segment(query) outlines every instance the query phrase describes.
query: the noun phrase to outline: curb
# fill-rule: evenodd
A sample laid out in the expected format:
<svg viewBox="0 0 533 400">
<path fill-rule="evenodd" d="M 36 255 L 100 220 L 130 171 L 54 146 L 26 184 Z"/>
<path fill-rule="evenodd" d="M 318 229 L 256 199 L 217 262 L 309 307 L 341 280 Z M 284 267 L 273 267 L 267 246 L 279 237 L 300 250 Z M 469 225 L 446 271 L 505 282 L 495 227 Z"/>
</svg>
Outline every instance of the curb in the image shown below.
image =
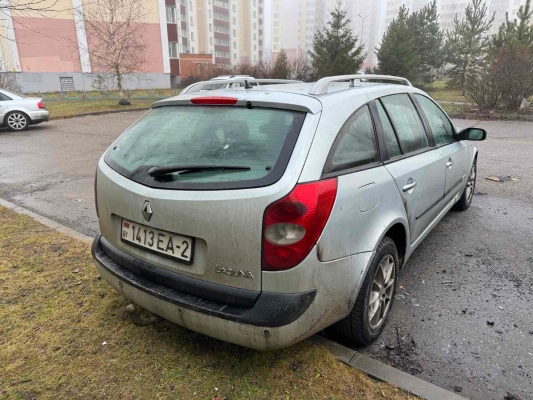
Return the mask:
<svg viewBox="0 0 533 400">
<path fill-rule="evenodd" d="M 364 372 L 369 375 L 379 380 L 390 383 L 407 392 L 428 400 L 466 400 L 465 398 L 418 378 L 390 366 L 365 355 L 357 352 L 321 336 L 316 335 L 308 339 L 312 342 L 322 346 L 332 353 L 338 360 Z"/>
<path fill-rule="evenodd" d="M 24 208 L 5 200 L 0 198 L 0 206 L 11 210 L 17 213 L 29 216 L 36 221 L 54 230 L 72 238 L 77 239 L 89 244 L 92 244 L 94 238 L 90 237 L 58 223 L 52 220 L 37 214 Z"/>
<path fill-rule="evenodd" d="M 98 111 L 83 113 L 79 113 L 71 115 L 61 116 L 51 116 L 48 121 L 76 118 L 90 116 L 94 116 L 110 114 L 129 112 L 142 111 L 146 111 L 151 108 L 145 107 L 140 108 L 135 108 L 119 110 L 108 110 Z"/>
<path fill-rule="evenodd" d="M 316 335 L 308 339 L 308 340 L 323 347 L 330 352 L 340 361 L 350 366 L 360 370 L 377 379 L 383 381 L 390 383 L 407 392 L 428 400 L 466 400 L 465 398 L 385 364 L 372 358 L 357 352 L 321 336 Z M 72 238 L 80 240 L 88 244 L 92 244 L 93 238 L 83 234 L 49 219 L 10 202 L 0 198 L 0 206 L 11 210 L 20 214 L 26 215 L 38 222 L 56 231 Z"/>
<path fill-rule="evenodd" d="M 447 115 L 451 118 L 458 119 L 474 120 L 483 121 L 524 121 L 533 122 L 533 115 L 524 115 L 512 114 L 508 115 L 504 114 L 495 114 L 473 113 L 451 113 Z"/>
</svg>

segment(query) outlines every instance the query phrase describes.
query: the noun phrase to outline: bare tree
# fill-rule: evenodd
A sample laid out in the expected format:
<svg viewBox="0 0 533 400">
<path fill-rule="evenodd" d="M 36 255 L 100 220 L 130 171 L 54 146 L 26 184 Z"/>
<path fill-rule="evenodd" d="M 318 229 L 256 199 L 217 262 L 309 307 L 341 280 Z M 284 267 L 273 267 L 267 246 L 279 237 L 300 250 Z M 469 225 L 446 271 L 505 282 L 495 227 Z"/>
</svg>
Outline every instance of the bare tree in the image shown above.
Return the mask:
<svg viewBox="0 0 533 400">
<path fill-rule="evenodd" d="M 113 77 L 119 91 L 123 90 L 126 78 L 130 78 L 143 71 L 148 59 L 147 44 L 145 39 L 146 29 L 146 23 L 149 13 L 141 0 L 94 0 L 75 10 L 78 15 L 77 22 L 77 29 L 85 30 L 87 38 L 87 45 L 79 47 L 81 51 L 89 55 L 92 69 L 96 72 Z"/>
</svg>

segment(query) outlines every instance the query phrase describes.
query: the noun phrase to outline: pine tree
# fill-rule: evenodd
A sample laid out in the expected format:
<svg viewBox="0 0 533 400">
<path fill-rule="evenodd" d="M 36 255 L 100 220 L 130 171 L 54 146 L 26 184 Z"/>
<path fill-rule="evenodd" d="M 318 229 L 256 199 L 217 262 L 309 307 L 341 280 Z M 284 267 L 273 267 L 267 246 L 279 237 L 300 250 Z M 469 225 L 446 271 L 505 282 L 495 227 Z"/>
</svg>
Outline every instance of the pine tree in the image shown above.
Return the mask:
<svg viewBox="0 0 533 400">
<path fill-rule="evenodd" d="M 470 74 L 474 74 L 485 64 L 488 50 L 490 43 L 489 31 L 495 18 L 494 13 L 489 20 L 486 4 L 481 0 L 472 0 L 472 3 L 467 6 L 464 19 L 460 19 L 456 16 L 454 20 L 454 30 L 446 33 L 447 40 L 446 45 L 446 61 L 453 66 L 448 72 L 450 79 L 448 85 L 454 87 L 458 87 L 464 90 L 467 79 Z"/>
<path fill-rule="evenodd" d="M 272 70 L 272 77 L 276 79 L 290 79 L 292 70 L 288 58 L 284 49 L 281 50 L 277 57 Z"/>
<path fill-rule="evenodd" d="M 415 46 L 415 50 L 418 54 L 419 62 L 416 73 L 416 78 L 412 79 L 417 85 L 427 87 L 434 81 L 436 74 L 436 70 L 440 68 L 444 64 L 443 55 L 444 34 L 441 30 L 438 20 L 437 4 L 435 0 L 434 0 L 419 11 L 410 15 L 407 21 L 407 24 L 413 36 Z"/>
<path fill-rule="evenodd" d="M 421 61 L 420 55 L 416 49 L 416 41 L 408 23 L 409 19 L 408 10 L 405 6 L 402 6 L 397 17 L 391 22 L 382 40 L 380 47 L 376 52 L 378 63 L 379 72 L 383 74 L 400 76 L 414 81 L 417 76 L 417 70 Z"/>
<path fill-rule="evenodd" d="M 358 38 L 350 27 L 351 20 L 347 17 L 347 13 L 342 7 L 342 0 L 337 0 L 336 7 L 330 12 L 331 20 L 323 31 L 316 31 L 313 39 L 312 50 L 309 52 L 313 69 L 314 78 L 317 79 L 327 76 L 350 74 L 355 74 L 362 65 L 365 55 L 363 52 L 364 46 L 357 46 Z"/>
<path fill-rule="evenodd" d="M 499 32 L 492 37 L 492 49 L 498 49 L 517 43 L 526 44 L 524 45 L 533 47 L 533 9 L 531 9 L 531 0 L 526 0 L 526 3 L 524 7 L 521 6 L 517 15 L 518 19 L 510 21 L 507 13 L 506 20 L 499 28 Z"/>
</svg>

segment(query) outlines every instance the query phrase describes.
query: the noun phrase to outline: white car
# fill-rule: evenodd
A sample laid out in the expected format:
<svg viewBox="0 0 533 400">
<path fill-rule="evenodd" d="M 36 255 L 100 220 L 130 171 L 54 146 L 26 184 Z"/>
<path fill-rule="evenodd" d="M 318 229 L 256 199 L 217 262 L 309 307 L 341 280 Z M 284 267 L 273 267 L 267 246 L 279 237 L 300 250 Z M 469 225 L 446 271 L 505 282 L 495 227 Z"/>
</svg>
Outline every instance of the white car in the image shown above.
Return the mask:
<svg viewBox="0 0 533 400">
<path fill-rule="evenodd" d="M 255 78 L 249 75 L 220 75 L 222 76 L 215 77 L 210 80 L 219 80 L 238 79 L 255 79 Z"/>
<path fill-rule="evenodd" d="M 368 345 L 378 338 L 385 326 L 394 301 L 400 268 L 452 207 L 462 212 L 470 207 L 475 189 L 478 152 L 476 142 L 486 139 L 486 131 L 474 127 L 457 132 L 445 112 L 426 93 L 413 87 L 406 78 L 368 74 L 324 78 L 315 83 L 279 84 L 275 86 L 224 89 L 181 95 L 155 103 L 149 111 L 112 144 L 98 163 L 95 188 L 100 231 L 91 251 L 101 277 L 135 304 L 127 309 L 135 323 L 139 306 L 187 328 L 226 341 L 261 350 L 285 348 L 328 327 L 339 337 L 358 345 Z"/>
<path fill-rule="evenodd" d="M 48 121 L 49 117 L 49 111 L 47 110 L 42 98 L 27 97 L 4 90 L 0 90 L 0 123 L 6 127 L 13 131 L 23 131 L 30 125 Z"/>
</svg>

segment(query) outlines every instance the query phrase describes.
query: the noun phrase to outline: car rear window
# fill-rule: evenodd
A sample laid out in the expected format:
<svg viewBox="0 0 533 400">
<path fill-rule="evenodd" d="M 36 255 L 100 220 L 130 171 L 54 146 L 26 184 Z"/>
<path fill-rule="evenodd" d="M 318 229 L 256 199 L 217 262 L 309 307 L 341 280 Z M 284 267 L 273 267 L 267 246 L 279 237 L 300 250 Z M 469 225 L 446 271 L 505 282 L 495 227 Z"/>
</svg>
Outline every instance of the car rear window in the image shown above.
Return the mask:
<svg viewBox="0 0 533 400">
<path fill-rule="evenodd" d="M 105 160 L 109 166 L 130 179 L 147 186 L 168 189 L 203 190 L 249 188 L 270 185 L 280 179 L 284 172 L 304 121 L 306 113 L 277 109 L 236 107 L 238 106 L 165 106 L 152 109 L 126 131 L 106 154 Z M 149 171 L 154 167 L 171 167 L 174 166 L 229 166 L 251 168 L 247 170 L 239 170 L 177 171 L 163 176 L 151 177 Z"/>
</svg>

